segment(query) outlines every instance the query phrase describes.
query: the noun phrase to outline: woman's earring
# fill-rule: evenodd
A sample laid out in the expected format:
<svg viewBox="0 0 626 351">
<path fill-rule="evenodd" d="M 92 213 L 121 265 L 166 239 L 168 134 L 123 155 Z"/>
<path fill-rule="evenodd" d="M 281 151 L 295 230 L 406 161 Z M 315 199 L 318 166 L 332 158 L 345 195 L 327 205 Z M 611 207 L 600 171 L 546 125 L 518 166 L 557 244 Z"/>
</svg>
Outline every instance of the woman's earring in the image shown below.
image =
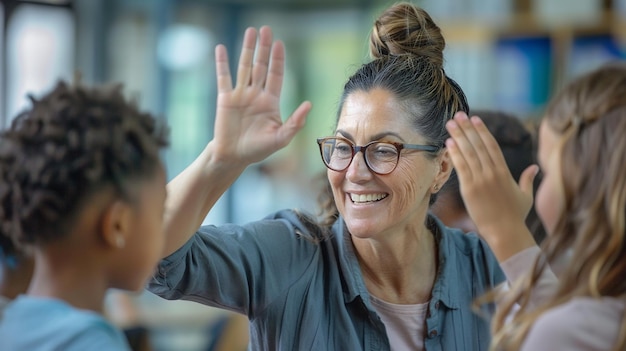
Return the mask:
<svg viewBox="0 0 626 351">
<path fill-rule="evenodd" d="M 439 189 L 439 187 L 436 183 L 433 188 L 433 189 L 436 193 Z"/>
</svg>

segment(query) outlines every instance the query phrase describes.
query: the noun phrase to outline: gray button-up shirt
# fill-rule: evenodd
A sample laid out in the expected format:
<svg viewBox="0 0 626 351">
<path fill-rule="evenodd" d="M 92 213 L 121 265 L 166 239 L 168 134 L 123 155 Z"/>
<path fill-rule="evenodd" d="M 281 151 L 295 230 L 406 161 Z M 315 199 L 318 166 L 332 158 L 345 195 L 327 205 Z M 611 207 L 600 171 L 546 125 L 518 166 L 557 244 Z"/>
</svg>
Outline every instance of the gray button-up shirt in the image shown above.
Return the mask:
<svg viewBox="0 0 626 351">
<path fill-rule="evenodd" d="M 298 215 L 292 211 L 281 211 L 262 220 L 245 225 L 204 226 L 182 247 L 160 263 L 157 273 L 149 284 L 149 290 L 164 298 L 189 300 L 246 314 L 250 320 L 250 350 L 389 350 L 390 346 L 384 326 L 371 304 L 350 236 L 341 217 L 333 226 L 331 235 L 323 240 L 316 239 Z M 429 216 L 428 225 L 435 235 L 438 243 L 439 266 L 426 321 L 425 349 L 429 351 L 440 350 L 487 350 L 490 340 L 489 321 L 472 310 L 472 301 L 504 280 L 504 276 L 488 246 L 475 235 L 467 235 L 458 230 L 444 227 L 436 218 Z M 488 318 L 490 307 L 484 309 Z"/>
</svg>

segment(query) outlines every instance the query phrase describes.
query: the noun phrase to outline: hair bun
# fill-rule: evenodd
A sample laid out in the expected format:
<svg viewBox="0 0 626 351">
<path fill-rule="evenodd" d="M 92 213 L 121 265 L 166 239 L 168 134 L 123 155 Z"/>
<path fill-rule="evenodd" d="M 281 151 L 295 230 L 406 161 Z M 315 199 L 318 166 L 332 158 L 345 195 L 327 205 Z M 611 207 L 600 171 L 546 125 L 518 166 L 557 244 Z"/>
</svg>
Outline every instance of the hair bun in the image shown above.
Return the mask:
<svg viewBox="0 0 626 351">
<path fill-rule="evenodd" d="M 409 3 L 399 3 L 390 7 L 381 14 L 375 22 L 370 37 L 370 54 L 372 58 L 378 58 L 389 55 L 397 55 L 410 54 L 427 57 L 434 64 L 443 68 L 443 51 L 445 47 L 445 41 L 440 29 L 434 22 L 428 13 L 422 9 Z"/>
</svg>

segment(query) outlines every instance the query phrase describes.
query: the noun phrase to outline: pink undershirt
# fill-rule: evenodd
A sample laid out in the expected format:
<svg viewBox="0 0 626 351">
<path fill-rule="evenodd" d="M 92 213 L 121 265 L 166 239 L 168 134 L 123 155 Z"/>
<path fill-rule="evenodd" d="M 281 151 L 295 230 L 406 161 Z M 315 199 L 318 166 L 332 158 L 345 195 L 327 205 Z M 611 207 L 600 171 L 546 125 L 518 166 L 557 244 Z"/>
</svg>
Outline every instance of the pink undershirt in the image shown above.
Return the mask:
<svg viewBox="0 0 626 351">
<path fill-rule="evenodd" d="M 395 304 L 389 303 L 370 295 L 370 300 L 376 311 L 385 325 L 391 348 L 391 350 L 398 351 L 424 351 L 424 346 L 425 323 L 428 307 L 428 302 L 420 304 Z"/>
</svg>

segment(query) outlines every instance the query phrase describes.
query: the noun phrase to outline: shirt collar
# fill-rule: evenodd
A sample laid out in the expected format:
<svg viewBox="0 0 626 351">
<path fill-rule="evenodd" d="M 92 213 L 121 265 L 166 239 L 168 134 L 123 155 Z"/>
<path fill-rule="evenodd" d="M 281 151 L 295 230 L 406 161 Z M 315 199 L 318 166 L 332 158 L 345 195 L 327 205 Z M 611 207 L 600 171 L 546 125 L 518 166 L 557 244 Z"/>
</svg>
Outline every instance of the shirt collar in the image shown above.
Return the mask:
<svg viewBox="0 0 626 351">
<path fill-rule="evenodd" d="M 450 230 L 444 226 L 437 218 L 429 214 L 427 220 L 427 225 L 434 234 L 438 247 L 438 254 L 439 260 L 437 277 L 433 287 L 431 300 L 440 301 L 446 306 L 451 309 L 455 309 L 459 308 L 458 294 L 457 291 L 459 289 L 456 278 L 459 273 L 456 263 L 458 259 L 459 252 L 456 245 L 450 237 L 448 231 Z"/>
<path fill-rule="evenodd" d="M 338 248 L 340 269 L 344 280 L 344 298 L 347 303 L 352 302 L 360 295 L 363 301 L 369 301 L 369 294 L 365 285 L 358 260 L 351 238 L 344 221 L 340 215 L 332 228 L 332 232 Z"/>
<path fill-rule="evenodd" d="M 438 219 L 429 214 L 427 220 L 427 224 L 435 236 L 437 242 L 439 262 L 437 278 L 433 287 L 431 300 L 436 300 L 440 301 L 449 308 L 453 309 L 457 309 L 459 305 L 456 292 L 458 288 L 454 282 L 456 277 L 459 273 L 456 269 L 456 264 L 458 252 L 455 244 L 446 234 L 446 229 Z M 333 239 L 338 247 L 340 268 L 344 281 L 344 298 L 347 303 L 354 301 L 359 295 L 366 304 L 369 300 L 369 294 L 364 282 L 360 267 L 350 235 L 341 216 L 340 216 L 332 227 Z"/>
</svg>

